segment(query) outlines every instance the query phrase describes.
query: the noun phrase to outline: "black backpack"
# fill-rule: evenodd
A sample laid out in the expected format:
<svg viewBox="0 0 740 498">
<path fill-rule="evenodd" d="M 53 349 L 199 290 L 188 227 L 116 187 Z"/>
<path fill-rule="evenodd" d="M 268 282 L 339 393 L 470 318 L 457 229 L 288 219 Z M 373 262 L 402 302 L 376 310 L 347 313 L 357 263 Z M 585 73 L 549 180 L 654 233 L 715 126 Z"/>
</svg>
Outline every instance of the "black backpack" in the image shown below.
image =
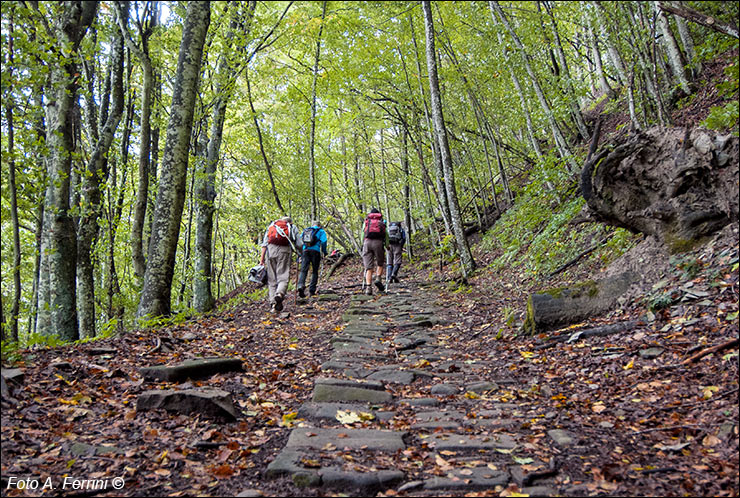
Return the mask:
<svg viewBox="0 0 740 498">
<path fill-rule="evenodd" d="M 389 242 L 393 244 L 399 244 L 403 242 L 403 234 L 400 222 L 393 222 L 389 224 L 388 232 L 389 238 Z"/>
<path fill-rule="evenodd" d="M 314 227 L 309 227 L 304 230 L 302 234 L 302 241 L 306 248 L 316 245 L 318 240 L 317 235 L 319 229 Z"/>
</svg>

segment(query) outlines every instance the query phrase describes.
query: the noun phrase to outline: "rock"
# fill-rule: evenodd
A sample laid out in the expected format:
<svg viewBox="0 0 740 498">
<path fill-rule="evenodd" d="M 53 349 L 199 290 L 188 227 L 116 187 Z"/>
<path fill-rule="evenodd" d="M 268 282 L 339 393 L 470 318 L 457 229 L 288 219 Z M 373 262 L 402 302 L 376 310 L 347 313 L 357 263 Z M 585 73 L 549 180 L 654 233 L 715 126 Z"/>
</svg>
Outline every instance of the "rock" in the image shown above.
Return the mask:
<svg viewBox="0 0 740 498">
<path fill-rule="evenodd" d="M 197 413 L 208 416 L 217 417 L 233 420 L 238 418 L 238 413 L 234 407 L 229 392 L 217 389 L 188 389 L 179 391 L 171 390 L 151 390 L 143 392 L 137 400 L 136 411 L 147 411 L 157 409 L 163 409 L 184 414 Z"/>
<path fill-rule="evenodd" d="M 298 411 L 298 416 L 302 418 L 320 420 L 328 420 L 337 423 L 336 415 L 338 411 L 349 411 L 359 413 L 363 412 L 372 414 L 379 420 L 390 420 L 396 413 L 392 411 L 381 411 L 372 409 L 369 404 L 357 404 L 324 402 L 320 403 L 308 402 L 301 405 Z"/>
<path fill-rule="evenodd" d="M 406 398 L 401 400 L 401 404 L 407 404 L 411 406 L 436 406 L 440 404 L 439 399 L 435 398 Z"/>
<path fill-rule="evenodd" d="M 573 434 L 565 430 L 557 429 L 547 431 L 549 436 L 561 447 L 568 447 L 574 444 L 575 440 Z"/>
<path fill-rule="evenodd" d="M 431 394 L 438 395 L 453 395 L 458 394 L 460 390 L 459 386 L 451 384 L 446 384 L 438 384 L 434 386 L 430 389 Z"/>
<path fill-rule="evenodd" d="M 487 467 L 476 467 L 468 470 L 473 473 L 470 474 L 462 469 L 455 469 L 450 472 L 447 477 L 436 477 L 429 479 L 424 482 L 424 490 L 453 490 L 468 491 L 493 489 L 497 486 L 504 485 L 509 482 L 509 477 L 508 473 L 496 470 L 492 470 Z"/>
<path fill-rule="evenodd" d="M 459 451 L 468 450 L 476 450 L 512 449 L 517 445 L 512 437 L 506 434 L 483 436 L 470 436 L 451 433 L 436 433 L 429 436 L 426 440 L 428 445 L 438 451 L 443 450 Z"/>
<path fill-rule="evenodd" d="M 7 382 L 11 382 L 19 385 L 23 383 L 25 376 L 23 370 L 19 368 L 14 368 L 10 369 L 2 368 L 0 370 L 0 374 Z"/>
<path fill-rule="evenodd" d="M 255 489 L 248 489 L 243 491 L 242 491 L 235 495 L 238 498 L 255 498 L 264 496 L 264 494 L 261 490 Z"/>
<path fill-rule="evenodd" d="M 467 386 L 466 389 L 468 391 L 480 394 L 482 394 L 486 392 L 498 390 L 500 388 L 495 382 L 483 381 L 482 382 L 478 382 Z"/>
<path fill-rule="evenodd" d="M 285 449 L 306 449 L 321 450 L 329 444 L 339 448 L 348 448 L 353 450 L 384 451 L 393 452 L 406 447 L 402 439 L 406 432 L 366 429 L 353 429 L 315 428 L 299 427 L 292 430 Z M 339 437 L 340 433 L 344 436 Z"/>
<path fill-rule="evenodd" d="M 404 472 L 393 470 L 382 470 L 371 472 L 361 472 L 345 471 L 333 468 L 326 468 L 319 471 L 321 479 L 322 485 L 329 488 L 352 489 L 359 490 L 365 496 L 374 496 L 377 492 L 394 486 L 402 481 L 405 477 Z"/>
<path fill-rule="evenodd" d="M 119 448 L 111 446 L 96 446 L 80 442 L 76 442 L 69 447 L 69 451 L 72 456 L 77 457 L 89 455 L 97 455 L 124 454 L 125 452 Z"/>
<path fill-rule="evenodd" d="M 346 401 L 360 401 L 372 403 L 386 403 L 392 401 L 392 395 L 388 392 L 356 387 L 348 387 L 324 384 L 315 385 L 312 401 L 317 402 L 322 402 L 333 401 L 337 402 Z"/>
<path fill-rule="evenodd" d="M 659 347 L 653 347 L 639 351 L 639 354 L 642 358 L 649 359 L 655 358 L 664 352 L 664 349 Z"/>
<path fill-rule="evenodd" d="M 180 382 L 189 379 L 197 379 L 206 378 L 219 373 L 242 371 L 242 360 L 237 358 L 205 358 L 188 360 L 176 365 L 148 367 L 142 368 L 139 371 L 146 380 L 158 380 L 170 382 Z"/>
<path fill-rule="evenodd" d="M 113 356 L 117 354 L 117 350 L 116 349 L 101 347 L 95 348 L 90 348 L 87 352 L 92 355 L 99 356 Z"/>
<path fill-rule="evenodd" d="M 613 308 L 617 302 L 618 297 L 625 293 L 633 283 L 639 280 L 639 276 L 632 272 L 625 272 L 618 275 L 607 277 L 599 281 L 589 281 L 580 283 L 571 287 L 552 289 L 542 292 L 531 294 L 527 303 L 527 312 L 523 329 L 525 333 L 533 334 L 548 330 L 580 321 L 588 317 L 597 315 Z"/>
<path fill-rule="evenodd" d="M 414 379 L 414 375 L 412 372 L 399 370 L 381 370 L 373 373 L 366 378 L 369 380 L 374 380 L 392 384 L 410 385 Z"/>
</svg>

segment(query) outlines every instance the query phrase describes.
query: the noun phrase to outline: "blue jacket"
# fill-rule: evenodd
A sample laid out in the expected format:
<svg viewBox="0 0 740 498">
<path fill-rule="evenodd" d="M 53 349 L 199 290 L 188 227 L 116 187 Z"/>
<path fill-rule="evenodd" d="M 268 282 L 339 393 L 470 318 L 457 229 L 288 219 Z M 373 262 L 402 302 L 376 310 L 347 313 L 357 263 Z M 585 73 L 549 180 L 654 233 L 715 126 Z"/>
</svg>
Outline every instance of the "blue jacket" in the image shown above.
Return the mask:
<svg viewBox="0 0 740 498">
<path fill-rule="evenodd" d="M 327 254 L 327 240 L 328 240 L 326 232 L 322 229 L 315 225 L 308 228 L 317 228 L 318 232 L 316 233 L 317 243 L 312 246 L 307 247 L 304 243 L 302 247 L 303 251 L 309 250 L 320 251 L 325 257 Z"/>
</svg>

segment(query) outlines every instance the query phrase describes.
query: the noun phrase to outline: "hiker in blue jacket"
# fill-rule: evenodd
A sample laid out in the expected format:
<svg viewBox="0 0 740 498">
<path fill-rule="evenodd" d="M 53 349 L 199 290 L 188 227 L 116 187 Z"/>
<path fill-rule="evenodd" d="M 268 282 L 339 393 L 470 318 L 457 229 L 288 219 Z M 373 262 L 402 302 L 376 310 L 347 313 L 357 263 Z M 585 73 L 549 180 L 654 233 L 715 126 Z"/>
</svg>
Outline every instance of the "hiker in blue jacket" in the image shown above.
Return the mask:
<svg viewBox="0 0 740 498">
<path fill-rule="evenodd" d="M 318 281 L 321 257 L 327 255 L 327 235 L 318 221 L 314 220 L 310 226 L 304 230 L 301 239 L 303 243 L 302 247 L 301 266 L 297 288 L 298 293 L 301 298 L 305 297 L 305 283 L 308 271 L 309 263 L 312 268 L 312 276 L 309 288 L 309 294 L 312 296 L 316 293 Z"/>
</svg>

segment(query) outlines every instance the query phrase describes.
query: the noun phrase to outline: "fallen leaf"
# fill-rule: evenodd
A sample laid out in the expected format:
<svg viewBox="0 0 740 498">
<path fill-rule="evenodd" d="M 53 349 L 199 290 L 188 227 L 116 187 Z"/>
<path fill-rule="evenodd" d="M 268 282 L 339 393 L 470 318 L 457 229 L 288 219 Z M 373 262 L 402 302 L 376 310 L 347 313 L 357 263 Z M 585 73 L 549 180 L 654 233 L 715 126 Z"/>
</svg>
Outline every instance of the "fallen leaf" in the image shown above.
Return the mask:
<svg viewBox="0 0 740 498">
<path fill-rule="evenodd" d="M 702 446 L 713 447 L 721 443 L 720 439 L 713 435 L 708 435 L 703 439 L 702 443 L 704 445 Z"/>
</svg>

